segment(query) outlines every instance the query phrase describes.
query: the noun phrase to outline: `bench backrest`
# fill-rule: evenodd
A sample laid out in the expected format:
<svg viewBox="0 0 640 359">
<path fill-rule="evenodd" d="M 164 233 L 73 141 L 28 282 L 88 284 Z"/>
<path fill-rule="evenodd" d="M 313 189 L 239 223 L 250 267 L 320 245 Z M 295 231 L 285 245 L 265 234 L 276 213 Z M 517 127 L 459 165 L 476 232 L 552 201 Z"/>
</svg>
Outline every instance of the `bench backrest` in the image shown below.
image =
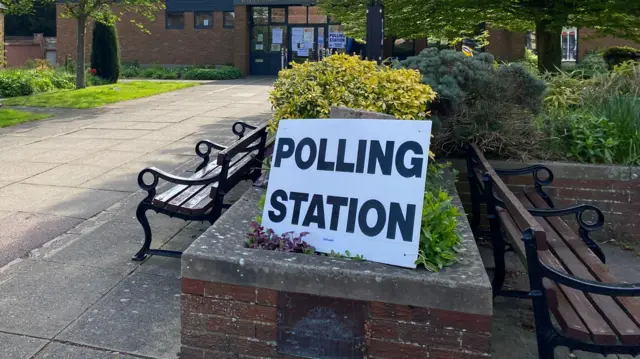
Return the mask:
<svg viewBox="0 0 640 359">
<path fill-rule="evenodd" d="M 467 170 L 470 171 L 469 176 L 473 185 L 480 186 L 490 216 L 499 216 L 501 210 L 506 211 L 509 216 L 500 216 L 503 222 L 507 221 L 511 218 L 516 228 L 521 232 L 529 229 L 532 230 L 537 246 L 539 250 L 544 250 L 548 248 L 545 232 L 539 224 L 502 180 L 488 161 L 487 161 L 482 152 L 476 145 L 471 145 L 469 153 Z M 505 227 L 509 227 L 509 223 L 504 223 Z"/>
<path fill-rule="evenodd" d="M 242 134 L 242 137 L 226 148 L 218 153 L 217 158 L 217 162 L 221 167 L 219 190 L 225 191 L 232 187 L 250 172 L 253 171 L 259 176 L 261 165 L 265 158 L 265 154 L 267 143 L 267 123 L 254 128 L 246 135 Z"/>
</svg>

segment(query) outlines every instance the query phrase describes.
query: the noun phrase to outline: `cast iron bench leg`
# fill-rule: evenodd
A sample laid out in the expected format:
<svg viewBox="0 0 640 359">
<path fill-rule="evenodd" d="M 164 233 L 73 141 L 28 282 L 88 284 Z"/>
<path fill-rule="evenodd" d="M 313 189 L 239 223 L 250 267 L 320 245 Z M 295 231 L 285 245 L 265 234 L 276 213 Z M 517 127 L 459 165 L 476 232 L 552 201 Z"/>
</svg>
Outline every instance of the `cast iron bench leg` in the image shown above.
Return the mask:
<svg viewBox="0 0 640 359">
<path fill-rule="evenodd" d="M 146 211 L 150 209 L 147 203 L 143 202 L 139 204 L 136 213 L 136 217 L 142 226 L 144 231 L 145 239 L 144 243 L 141 249 L 133 256 L 132 260 L 136 261 L 140 261 L 144 260 L 150 248 L 151 243 L 152 239 L 152 235 L 150 225 L 148 220 L 146 216 Z"/>
</svg>

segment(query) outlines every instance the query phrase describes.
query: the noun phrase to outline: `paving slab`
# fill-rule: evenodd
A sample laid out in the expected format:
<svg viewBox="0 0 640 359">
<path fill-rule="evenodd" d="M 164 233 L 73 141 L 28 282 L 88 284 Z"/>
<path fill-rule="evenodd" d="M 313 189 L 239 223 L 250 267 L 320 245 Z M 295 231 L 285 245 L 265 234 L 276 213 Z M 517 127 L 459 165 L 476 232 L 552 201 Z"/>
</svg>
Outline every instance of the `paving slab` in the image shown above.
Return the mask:
<svg viewBox="0 0 640 359">
<path fill-rule="evenodd" d="M 170 141 L 161 141 L 143 140 L 129 140 L 118 145 L 110 148 L 111 150 L 118 151 L 148 153 L 164 147 L 168 146 L 174 142 Z"/>
<path fill-rule="evenodd" d="M 39 162 L 44 163 L 56 163 L 60 164 L 69 162 L 85 156 L 88 153 L 84 153 L 75 149 L 58 149 L 55 151 L 50 151 L 46 149 L 35 148 L 31 148 L 28 146 L 22 146 L 20 147 L 4 151 L 0 153 L 0 160 L 9 161 Z M 89 154 L 98 150 L 92 149 Z"/>
<path fill-rule="evenodd" d="M 84 158 L 74 161 L 73 164 L 83 164 L 115 168 L 142 156 L 143 154 L 139 152 L 114 151 L 110 149 L 108 150 L 103 150 L 99 152 L 86 156 Z"/>
<path fill-rule="evenodd" d="M 37 248 L 57 237 L 80 223 L 82 220 L 75 218 L 63 217 L 51 215 L 38 214 L 22 212 L 17 212 L 4 217 L 0 222 L 0 267 L 4 266 L 16 258 L 24 257 L 30 250 Z"/>
<path fill-rule="evenodd" d="M 41 140 L 41 137 L 32 136 L 34 137 L 26 136 L 16 136 L 6 135 L 4 136 L 0 136 L 0 148 L 8 148 L 23 145 Z"/>
<path fill-rule="evenodd" d="M 54 186 L 15 183 L 0 189 L 0 210 L 9 211 L 37 212 L 45 213 L 46 206 L 43 202 L 52 197 L 60 197 L 66 192 L 70 190 L 70 188 Z"/>
<path fill-rule="evenodd" d="M 33 176 L 46 171 L 59 165 L 58 164 L 48 163 L 25 162 L 21 161 L 0 161 L 0 168 L 4 169 L 0 173 L 0 181 L 7 182 L 16 182 Z"/>
<path fill-rule="evenodd" d="M 116 270 L 121 273 L 128 273 L 140 264 L 131 260 L 132 256 L 141 248 L 144 240 L 144 234 L 141 226 L 132 213 L 123 213 L 98 226 L 93 230 L 82 235 L 63 250 L 50 254 L 44 251 L 40 254 L 46 259 L 54 262 L 98 267 L 108 269 Z M 159 248 L 184 227 L 187 223 L 178 219 L 152 213 L 149 217 L 153 235 L 152 248 Z"/>
<path fill-rule="evenodd" d="M 63 137 L 72 138 L 85 138 L 108 139 L 132 139 L 140 137 L 150 133 L 152 131 L 138 130 L 130 130 L 114 129 L 110 130 L 100 129 L 82 129 L 77 131 L 67 134 Z"/>
<path fill-rule="evenodd" d="M 104 295 L 121 280 L 121 275 L 113 271 L 100 268 L 39 261 L 25 271 L 19 273 L 0 285 L 0 331 L 30 335 L 45 338 L 52 338 L 65 328 L 95 302 Z"/>
<path fill-rule="evenodd" d="M 29 359 L 45 346 L 49 342 L 46 340 L 19 335 L 15 335 L 4 333 L 0 333 L 0 357 L 10 359 Z"/>
<path fill-rule="evenodd" d="M 158 153 L 154 151 L 124 165 L 126 168 L 138 170 L 138 172 L 148 167 L 156 167 L 165 171 L 169 171 L 191 160 L 195 157 L 194 154 L 189 155 Z"/>
<path fill-rule="evenodd" d="M 117 352 L 106 350 L 99 350 L 75 345 L 56 342 L 51 342 L 33 359 L 136 359 L 134 357 Z"/>
<path fill-rule="evenodd" d="M 85 126 L 85 128 L 90 129 L 130 129 L 130 127 L 136 125 L 137 123 L 136 122 L 120 121 L 99 121 L 92 124 Z"/>
<path fill-rule="evenodd" d="M 0 188 L 5 187 L 15 182 L 5 181 L 0 181 Z"/>
<path fill-rule="evenodd" d="M 42 173 L 22 181 L 23 183 L 59 186 L 77 186 L 92 179 L 100 176 L 109 171 L 108 167 L 95 166 L 84 164 L 65 164 Z"/>
<path fill-rule="evenodd" d="M 24 147 L 43 149 L 72 149 L 81 151 L 84 153 L 92 153 L 97 151 L 103 149 L 115 146 L 123 142 L 123 140 L 107 139 L 81 139 L 65 136 L 57 137 L 47 139 L 27 145 Z"/>
<path fill-rule="evenodd" d="M 136 122 L 133 126 L 129 127 L 129 129 L 150 130 L 157 130 L 165 128 L 170 126 L 171 124 L 172 123 L 162 122 Z"/>
<path fill-rule="evenodd" d="M 157 256 L 153 256 L 143 262 L 137 270 L 137 272 L 141 272 L 156 275 L 173 277 L 174 278 L 180 278 L 181 264 L 180 260 L 176 258 Z M 162 249 L 169 250 L 185 251 L 206 229 L 210 224 L 206 222 L 205 229 L 185 227 L 161 247 Z"/>
<path fill-rule="evenodd" d="M 39 203 L 40 208 L 34 212 L 45 213 L 49 213 L 64 216 L 89 219 L 106 208 L 118 202 L 126 197 L 130 193 L 126 192 L 98 190 L 94 189 L 74 188 L 69 188 L 58 197 L 51 197 Z"/>
<path fill-rule="evenodd" d="M 58 339 L 84 345 L 157 358 L 175 359 L 180 347 L 180 279 L 139 273 L 135 273 L 125 279 L 67 329 L 56 338 Z"/>
<path fill-rule="evenodd" d="M 86 188 L 107 190 L 111 191 L 134 192 L 140 189 L 137 182 L 137 177 L 142 168 L 119 167 L 102 174 L 88 181 L 81 184 L 80 187 Z"/>
</svg>

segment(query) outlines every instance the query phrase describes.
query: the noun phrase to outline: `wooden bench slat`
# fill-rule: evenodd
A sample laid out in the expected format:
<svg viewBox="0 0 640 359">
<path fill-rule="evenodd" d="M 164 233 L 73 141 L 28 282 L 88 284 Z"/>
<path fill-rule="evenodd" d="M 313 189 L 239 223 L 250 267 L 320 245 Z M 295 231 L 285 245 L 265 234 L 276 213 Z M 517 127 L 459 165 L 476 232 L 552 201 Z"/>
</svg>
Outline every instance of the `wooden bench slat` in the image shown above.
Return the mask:
<svg viewBox="0 0 640 359">
<path fill-rule="evenodd" d="M 526 253 L 523 240 L 522 239 L 522 231 L 518 229 L 511 215 L 504 208 L 497 207 L 497 212 L 506 233 L 510 240 L 512 246 L 520 258 L 522 262 L 526 268 Z"/>
<path fill-rule="evenodd" d="M 233 163 L 228 171 L 227 177 L 231 183 L 236 183 L 236 177 L 239 175 L 243 175 L 245 167 L 253 160 L 251 153 L 244 153 L 244 154 L 236 156 Z M 218 187 L 215 187 L 210 190 L 209 197 L 211 198 L 215 198 L 217 191 Z"/>
<path fill-rule="evenodd" d="M 577 256 L 593 276 L 585 279 L 598 280 L 604 283 L 623 283 L 623 281 L 617 280 L 606 266 L 600 260 L 562 219 L 558 217 L 548 217 L 546 220 L 564 240 L 564 241 Z M 640 333 L 640 298 L 630 297 L 618 297 L 613 299 L 619 303 L 634 322 L 635 332 Z M 550 208 L 545 201 L 540 197 L 538 193 L 531 189 L 525 191 L 527 197 L 536 208 Z M 628 335 L 633 335 L 630 331 Z M 638 341 L 633 342 L 638 344 Z"/>
<path fill-rule="evenodd" d="M 637 343 L 640 339 L 640 330 L 624 311 L 612 297 L 587 293 L 586 297 L 596 309 L 607 322 L 623 343 Z M 547 240 L 555 257 L 567 272 L 579 278 L 587 280 L 597 280 L 575 254 L 570 247 L 566 238 L 561 238 L 551 225 L 543 218 L 538 219 L 540 224 L 545 230 L 547 234 Z M 581 245 L 588 249 L 584 243 L 574 235 L 572 246 L 575 248 Z M 522 194 L 518 196 L 525 206 L 533 204 Z M 562 221 L 558 216 L 549 218 Z"/>
<path fill-rule="evenodd" d="M 179 196 L 182 196 L 185 191 L 192 186 L 186 185 L 176 185 L 168 190 L 156 196 L 153 200 L 153 204 L 159 206 L 163 206 L 167 205 L 171 202 L 176 203 L 172 200 Z M 188 178 L 201 178 L 206 176 L 216 169 L 221 168 L 217 165 L 217 161 L 214 160 L 201 170 L 197 172 Z"/>
<path fill-rule="evenodd" d="M 565 296 L 555 283 L 545 278 L 543 281 L 544 288 L 545 287 L 550 309 L 561 328 L 568 336 L 573 338 L 586 341 L 590 340 L 590 333 L 581 319 L 574 309 L 570 304 Z"/>
<path fill-rule="evenodd" d="M 182 210 L 190 214 L 197 215 L 205 214 L 210 208 L 212 208 L 215 202 L 209 195 L 210 191 L 211 191 L 218 186 L 218 183 L 214 183 L 201 191 L 186 202 Z"/>
</svg>

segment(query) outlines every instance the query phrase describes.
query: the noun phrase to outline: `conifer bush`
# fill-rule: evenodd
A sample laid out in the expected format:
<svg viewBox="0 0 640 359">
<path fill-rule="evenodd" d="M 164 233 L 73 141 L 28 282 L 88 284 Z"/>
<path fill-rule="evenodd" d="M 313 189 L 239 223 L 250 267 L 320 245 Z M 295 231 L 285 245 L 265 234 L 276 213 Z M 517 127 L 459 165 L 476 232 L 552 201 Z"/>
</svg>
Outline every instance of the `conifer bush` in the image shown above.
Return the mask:
<svg viewBox="0 0 640 359">
<path fill-rule="evenodd" d="M 107 83 L 117 83 L 120 72 L 120 58 L 117 31 L 115 25 L 106 25 L 96 21 L 93 31 L 91 62 L 91 68 L 95 70 L 97 76 Z"/>
</svg>

